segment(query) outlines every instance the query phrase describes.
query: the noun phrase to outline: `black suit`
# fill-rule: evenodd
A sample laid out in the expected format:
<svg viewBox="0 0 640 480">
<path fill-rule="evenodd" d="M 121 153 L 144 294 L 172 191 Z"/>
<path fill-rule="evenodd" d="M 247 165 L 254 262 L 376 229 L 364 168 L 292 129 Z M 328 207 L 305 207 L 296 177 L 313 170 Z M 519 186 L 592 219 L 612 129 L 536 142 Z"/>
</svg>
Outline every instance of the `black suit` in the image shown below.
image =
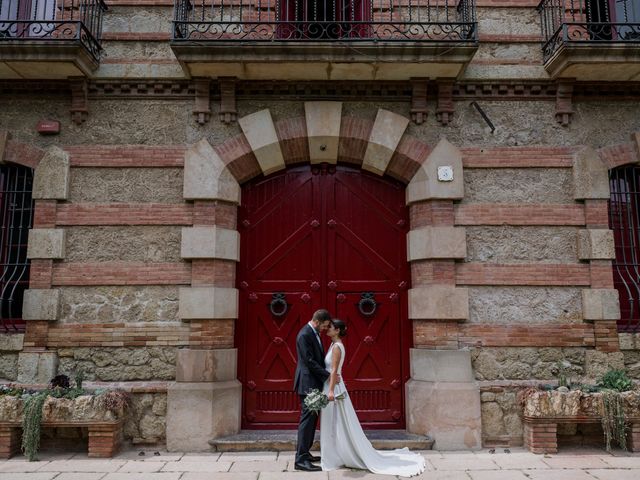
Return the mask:
<svg viewBox="0 0 640 480">
<path fill-rule="evenodd" d="M 307 324 L 299 332 L 296 339 L 297 361 L 294 384 L 294 390 L 300 395 L 301 405 L 301 415 L 298 430 L 296 461 L 298 463 L 309 459 L 310 455 L 309 451 L 313 443 L 318 417 L 315 413 L 308 410 L 304 404 L 304 400 L 309 391 L 315 389 L 322 390 L 324 382 L 329 376 L 324 366 L 324 349 L 318 341 L 314 328 Z"/>
</svg>

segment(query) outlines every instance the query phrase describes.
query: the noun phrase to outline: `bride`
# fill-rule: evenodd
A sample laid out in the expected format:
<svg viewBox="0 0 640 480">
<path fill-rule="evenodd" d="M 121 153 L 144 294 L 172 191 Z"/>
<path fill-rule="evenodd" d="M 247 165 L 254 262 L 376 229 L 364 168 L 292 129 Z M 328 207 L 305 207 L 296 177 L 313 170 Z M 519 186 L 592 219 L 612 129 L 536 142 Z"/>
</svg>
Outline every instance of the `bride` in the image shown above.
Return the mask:
<svg viewBox="0 0 640 480">
<path fill-rule="evenodd" d="M 364 433 L 342 380 L 342 368 L 345 356 L 345 348 L 341 340 L 346 334 L 347 327 L 343 321 L 334 318 L 326 333 L 331 338 L 332 343 L 325 357 L 325 367 L 331 375 L 324 385 L 324 392 L 330 400 L 330 404 L 321 411 L 321 465 L 323 470 L 328 471 L 344 467 L 368 470 L 374 473 L 409 477 L 425 471 L 425 461 L 422 455 L 410 452 L 407 448 L 390 451 L 379 451 L 374 449 Z"/>
</svg>

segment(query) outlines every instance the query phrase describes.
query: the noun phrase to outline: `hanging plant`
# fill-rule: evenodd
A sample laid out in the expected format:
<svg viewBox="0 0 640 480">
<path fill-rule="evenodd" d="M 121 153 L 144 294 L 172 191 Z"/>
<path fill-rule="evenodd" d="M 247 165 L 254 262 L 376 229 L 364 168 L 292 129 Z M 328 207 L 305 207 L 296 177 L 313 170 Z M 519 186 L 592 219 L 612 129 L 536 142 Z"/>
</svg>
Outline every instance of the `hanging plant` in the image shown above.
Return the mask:
<svg viewBox="0 0 640 480">
<path fill-rule="evenodd" d="M 612 390 L 603 390 L 602 394 L 603 412 L 601 421 L 604 433 L 606 444 L 606 451 L 611 452 L 611 441 L 614 439 L 623 450 L 627 450 L 626 441 L 627 426 L 626 425 L 626 417 L 624 411 L 622 398 L 620 392 Z"/>
<path fill-rule="evenodd" d="M 36 460 L 40 442 L 42 414 L 42 408 L 45 401 L 49 395 L 49 391 L 43 391 L 32 395 L 28 395 L 25 399 L 24 404 L 24 411 L 22 423 L 23 434 L 22 437 L 22 451 L 28 458 L 30 462 Z"/>
</svg>

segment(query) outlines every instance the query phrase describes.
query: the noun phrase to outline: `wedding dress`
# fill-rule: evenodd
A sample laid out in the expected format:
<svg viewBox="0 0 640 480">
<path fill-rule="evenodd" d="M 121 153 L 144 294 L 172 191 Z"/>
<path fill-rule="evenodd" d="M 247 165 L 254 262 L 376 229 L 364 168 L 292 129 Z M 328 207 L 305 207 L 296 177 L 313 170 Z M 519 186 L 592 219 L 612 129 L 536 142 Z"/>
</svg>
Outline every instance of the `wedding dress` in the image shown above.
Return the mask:
<svg viewBox="0 0 640 480">
<path fill-rule="evenodd" d="M 410 452 L 408 448 L 399 449 L 391 451 L 379 451 L 375 449 L 365 435 L 342 380 L 334 388 L 335 397 L 344 394 L 344 399 L 331 402 L 321 412 L 321 468 L 326 471 L 333 470 L 343 467 L 367 470 L 379 474 L 396 475 L 406 477 L 417 475 L 425 470 L 425 461 L 422 455 Z M 342 368 L 345 357 L 345 349 L 343 343 L 333 343 L 325 356 L 325 369 L 331 370 L 333 348 L 339 348 L 342 352 L 338 369 L 338 375 L 342 376 Z M 329 392 L 329 379 L 324 384 L 324 394 Z"/>
</svg>

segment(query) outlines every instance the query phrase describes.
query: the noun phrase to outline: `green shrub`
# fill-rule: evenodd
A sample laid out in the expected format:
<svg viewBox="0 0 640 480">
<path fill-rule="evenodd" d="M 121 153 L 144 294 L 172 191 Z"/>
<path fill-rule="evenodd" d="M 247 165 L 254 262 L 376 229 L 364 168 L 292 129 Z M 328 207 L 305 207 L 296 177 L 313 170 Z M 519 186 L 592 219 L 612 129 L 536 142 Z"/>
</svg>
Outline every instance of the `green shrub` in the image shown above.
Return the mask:
<svg viewBox="0 0 640 480">
<path fill-rule="evenodd" d="M 623 392 L 632 390 L 634 387 L 633 381 L 629 378 L 624 370 L 618 370 L 612 369 L 602 376 L 598 382 L 598 386 L 603 389 L 608 389 Z"/>
</svg>

